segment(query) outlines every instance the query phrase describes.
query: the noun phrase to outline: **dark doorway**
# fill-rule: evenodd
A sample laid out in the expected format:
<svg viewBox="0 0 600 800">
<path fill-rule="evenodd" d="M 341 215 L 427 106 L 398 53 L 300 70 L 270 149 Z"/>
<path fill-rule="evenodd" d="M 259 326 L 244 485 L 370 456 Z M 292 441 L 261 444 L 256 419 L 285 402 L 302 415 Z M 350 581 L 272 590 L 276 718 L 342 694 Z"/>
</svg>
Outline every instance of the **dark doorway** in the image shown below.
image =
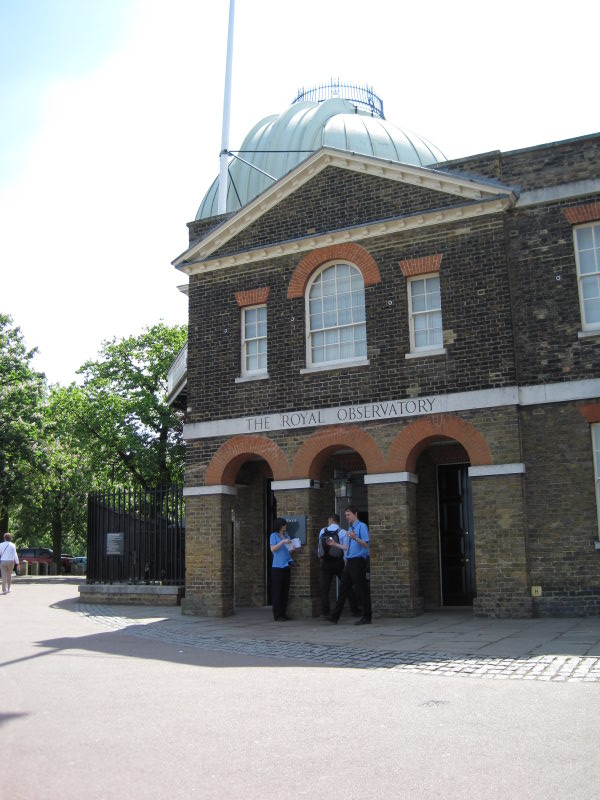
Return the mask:
<svg viewBox="0 0 600 800">
<path fill-rule="evenodd" d="M 475 567 L 471 494 L 468 476 L 468 464 L 438 466 L 438 483 L 442 604 L 450 606 L 465 606 L 472 605 L 475 594 Z"/>
<path fill-rule="evenodd" d="M 272 605 L 272 593 L 271 588 L 273 555 L 270 549 L 270 535 L 275 529 L 275 522 L 277 518 L 277 505 L 275 493 L 271 490 L 271 479 L 265 479 L 264 484 L 264 489 L 265 495 L 264 499 L 265 519 L 265 560 L 266 582 L 266 601 L 267 605 Z"/>
</svg>

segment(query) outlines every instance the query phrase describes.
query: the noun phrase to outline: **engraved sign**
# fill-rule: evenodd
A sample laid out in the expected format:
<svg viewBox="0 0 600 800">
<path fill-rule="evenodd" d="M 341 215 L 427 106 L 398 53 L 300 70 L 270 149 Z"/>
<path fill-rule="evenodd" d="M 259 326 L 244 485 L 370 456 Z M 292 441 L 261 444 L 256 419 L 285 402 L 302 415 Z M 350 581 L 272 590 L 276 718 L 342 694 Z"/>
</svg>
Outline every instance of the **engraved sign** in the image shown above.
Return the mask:
<svg viewBox="0 0 600 800">
<path fill-rule="evenodd" d="M 307 540 L 306 529 L 306 516 L 283 516 L 287 524 L 286 531 L 290 539 L 298 538 L 301 544 L 305 545 Z"/>
<path fill-rule="evenodd" d="M 117 555 L 121 556 L 124 555 L 124 532 L 110 532 L 106 534 L 106 555 Z"/>
</svg>

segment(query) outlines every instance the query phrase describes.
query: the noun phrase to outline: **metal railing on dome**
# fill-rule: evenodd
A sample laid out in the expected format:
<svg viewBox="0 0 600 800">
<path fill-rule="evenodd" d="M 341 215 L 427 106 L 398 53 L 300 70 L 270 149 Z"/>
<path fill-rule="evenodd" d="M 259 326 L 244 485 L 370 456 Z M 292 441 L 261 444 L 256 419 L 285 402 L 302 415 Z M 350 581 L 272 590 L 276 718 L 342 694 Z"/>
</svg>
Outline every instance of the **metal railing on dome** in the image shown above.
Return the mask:
<svg viewBox="0 0 600 800">
<path fill-rule="evenodd" d="M 332 79 L 329 83 L 308 89 L 300 88 L 292 103 L 307 101 L 319 103 L 335 97 L 347 100 L 355 104 L 363 110 L 385 119 L 383 108 L 383 101 L 374 92 L 372 87 L 340 82 Z"/>
</svg>

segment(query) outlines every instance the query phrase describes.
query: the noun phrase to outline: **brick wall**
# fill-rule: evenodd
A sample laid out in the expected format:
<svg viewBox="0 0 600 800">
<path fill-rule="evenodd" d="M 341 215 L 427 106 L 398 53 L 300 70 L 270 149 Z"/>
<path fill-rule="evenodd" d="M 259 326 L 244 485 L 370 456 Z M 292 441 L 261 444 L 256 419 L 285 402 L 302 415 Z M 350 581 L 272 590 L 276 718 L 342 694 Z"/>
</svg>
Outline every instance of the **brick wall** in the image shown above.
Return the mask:
<svg viewBox="0 0 600 800">
<path fill-rule="evenodd" d="M 532 609 L 527 570 L 525 501 L 522 475 L 493 476 L 472 478 L 473 515 L 474 519 L 477 597 L 474 602 L 474 610 L 476 614 L 492 617 L 531 617 Z"/>
<path fill-rule="evenodd" d="M 600 610 L 600 551 L 594 550 L 594 541 L 598 539 L 598 519 L 596 505 L 590 427 L 574 404 L 549 405 L 526 408 L 522 415 L 523 446 L 526 453 L 526 476 L 531 583 L 542 587 L 542 597 L 534 600 L 534 608 L 539 615 L 559 614 L 598 614 Z"/>
<path fill-rule="evenodd" d="M 321 233 L 337 228 L 351 227 L 366 222 L 393 218 L 435 208 L 447 207 L 457 203 L 457 198 L 451 194 L 398 183 L 393 181 L 337 168 L 329 167 L 295 192 L 283 200 L 219 249 L 214 255 L 229 254 L 288 240 Z M 472 202 L 461 199 L 460 204 Z"/>
<path fill-rule="evenodd" d="M 426 608 L 439 608 L 441 593 L 440 570 L 439 529 L 436 467 L 426 451 L 418 461 L 417 470 L 419 482 L 416 488 L 417 534 L 420 589 Z"/>
<path fill-rule="evenodd" d="M 358 370 L 346 369 L 301 375 L 300 370 L 306 367 L 304 298 L 287 300 L 287 287 L 300 257 L 286 257 L 191 278 L 188 353 L 188 390 L 189 422 L 287 410 L 376 401 L 384 399 L 513 385 L 517 377 L 513 354 L 512 325 L 502 218 L 497 215 L 462 226 L 447 225 L 414 234 L 400 234 L 362 243 L 378 263 L 382 283 L 366 287 L 367 342 L 370 365 Z M 444 253 L 440 273 L 444 338 L 448 354 L 406 360 L 405 356 L 410 350 L 406 278 L 398 265 L 401 260 L 439 252 Z M 269 380 L 234 383 L 240 372 L 241 316 L 234 293 L 265 286 L 271 287 L 267 305 Z"/>
</svg>

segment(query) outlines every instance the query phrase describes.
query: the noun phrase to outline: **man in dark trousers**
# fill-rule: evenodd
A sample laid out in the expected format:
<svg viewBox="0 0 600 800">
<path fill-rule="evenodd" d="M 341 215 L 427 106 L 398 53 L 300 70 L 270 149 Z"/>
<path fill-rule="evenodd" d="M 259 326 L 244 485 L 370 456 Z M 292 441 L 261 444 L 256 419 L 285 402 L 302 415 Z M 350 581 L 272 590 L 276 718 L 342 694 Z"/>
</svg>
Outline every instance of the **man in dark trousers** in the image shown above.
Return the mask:
<svg viewBox="0 0 600 800">
<path fill-rule="evenodd" d="M 367 558 L 369 554 L 369 532 L 367 526 L 358 519 L 358 508 L 349 505 L 345 512 L 347 526 L 348 548 L 345 553 L 346 559 L 338 600 L 335 608 L 328 618 L 330 622 L 337 623 L 341 614 L 346 599 L 353 588 L 360 599 L 363 608 L 362 617 L 356 621 L 357 625 L 371 623 L 371 603 L 369 582 L 366 577 Z"/>
<path fill-rule="evenodd" d="M 339 528 L 340 516 L 332 513 L 328 518 L 328 526 L 320 531 L 318 552 L 321 562 L 321 592 L 322 614 L 325 618 L 330 616 L 330 590 L 332 579 L 336 577 L 341 580 L 344 569 L 344 564 L 347 544 L 344 538 L 346 533 Z M 353 616 L 360 616 L 360 612 L 354 589 L 350 587 L 348 598 Z"/>
</svg>

